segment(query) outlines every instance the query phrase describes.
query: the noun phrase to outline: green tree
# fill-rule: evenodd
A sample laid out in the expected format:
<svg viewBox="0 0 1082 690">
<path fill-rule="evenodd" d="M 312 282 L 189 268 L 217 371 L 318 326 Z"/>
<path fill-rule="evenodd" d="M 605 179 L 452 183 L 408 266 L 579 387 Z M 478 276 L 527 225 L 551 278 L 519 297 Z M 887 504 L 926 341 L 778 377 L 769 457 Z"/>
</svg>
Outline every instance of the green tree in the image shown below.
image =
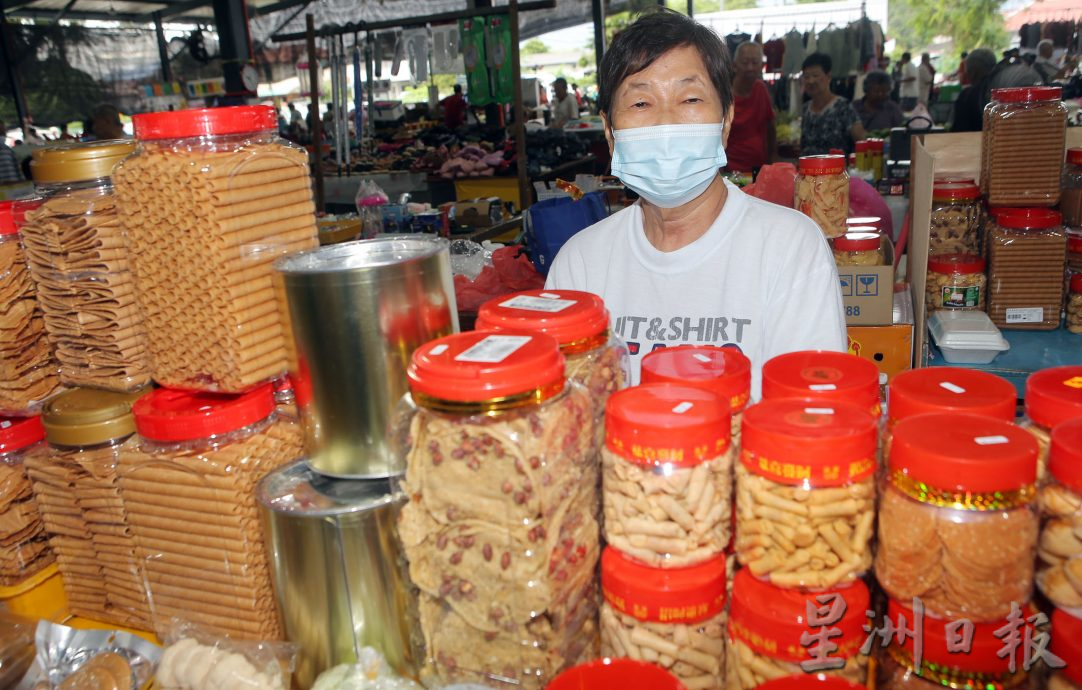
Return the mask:
<svg viewBox="0 0 1082 690">
<path fill-rule="evenodd" d="M 551 50 L 544 42 L 535 38 L 529 40 L 522 46 L 521 51 L 522 54 L 530 55 L 547 53 Z"/>
<path fill-rule="evenodd" d="M 955 0 L 949 3 L 938 0 L 892 0 L 889 7 L 889 23 L 893 37 L 898 40 L 899 52 L 907 50 L 915 55 L 939 36 L 946 35 L 953 40 L 952 57 L 979 47 L 987 47 L 996 52 L 1006 47 L 1009 41 L 1001 11 L 1004 0 Z"/>
</svg>

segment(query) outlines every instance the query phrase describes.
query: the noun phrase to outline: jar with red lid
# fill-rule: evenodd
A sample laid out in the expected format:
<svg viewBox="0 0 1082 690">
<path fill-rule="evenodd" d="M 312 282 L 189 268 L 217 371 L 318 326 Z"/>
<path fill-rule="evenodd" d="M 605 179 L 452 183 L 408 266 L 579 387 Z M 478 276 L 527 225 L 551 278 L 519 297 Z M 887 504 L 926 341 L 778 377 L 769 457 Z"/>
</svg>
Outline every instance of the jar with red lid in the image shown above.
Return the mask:
<svg viewBox="0 0 1082 690">
<path fill-rule="evenodd" d="M 757 686 L 756 690 L 806 690 L 810 689 L 815 690 L 863 690 L 867 686 L 822 673 L 809 674 L 801 673 L 786 676 L 772 680 Z"/>
<path fill-rule="evenodd" d="M 815 221 L 828 239 L 845 234 L 849 207 L 849 177 L 846 171 L 846 159 L 844 155 L 814 155 L 799 158 L 799 172 L 796 178 L 794 197 L 794 207 Z"/>
<path fill-rule="evenodd" d="M 626 386 L 629 379 L 629 361 L 626 345 L 611 331 L 608 313 L 601 298 L 591 293 L 559 290 L 533 290 L 489 300 L 479 308 L 476 323 L 476 330 L 512 330 L 546 333 L 556 339 L 565 358 L 567 378 L 584 386 L 591 396 L 599 419 L 604 415 L 605 405 L 611 394 Z"/>
<path fill-rule="evenodd" d="M 974 183 L 947 183 L 937 181 L 933 187 L 933 201 L 931 213 L 929 255 L 950 254 L 978 254 L 980 250 L 979 235 L 981 223 L 980 198 L 980 188 Z"/>
<path fill-rule="evenodd" d="M 762 368 L 762 399 L 799 398 L 828 403 L 841 402 L 854 404 L 869 412 L 877 420 L 882 414 L 878 367 L 869 361 L 851 354 L 827 351 L 800 351 L 777 356 L 768 361 Z"/>
<path fill-rule="evenodd" d="M 1073 615 L 1063 610 L 1055 610 L 1050 618 L 1052 624 L 1050 649 L 1052 653 L 1068 662 L 1065 667 L 1054 671 L 1048 681 L 1047 690 L 1082 690 L 1082 663 L 1078 660 L 1082 659 L 1082 617 Z"/>
<path fill-rule="evenodd" d="M 989 224 L 988 241 L 988 314 L 998 327 L 1029 330 L 1052 330 L 1059 327 L 1064 291 L 1064 270 L 1066 258 L 1066 238 L 1060 212 L 1042 208 L 1010 208 L 997 210 Z"/>
<path fill-rule="evenodd" d="M 236 639 L 279 640 L 283 633 L 277 612 L 256 497 L 256 485 L 270 472 L 303 457 L 303 443 L 296 422 L 277 416 L 273 385 L 269 383 L 243 394 L 196 393 L 160 388 L 139 399 L 132 407 L 139 441 L 119 454 L 120 491 L 125 504 L 128 523 L 146 572 L 156 631 L 163 635 L 174 616 Z M 244 592 L 243 596 L 225 592 Z"/>
<path fill-rule="evenodd" d="M 872 173 L 874 182 L 884 178 L 885 164 L 885 153 L 886 143 L 884 139 L 878 138 L 873 138 L 866 140 L 869 144 L 869 148 L 867 153 L 869 166 Z"/>
<path fill-rule="evenodd" d="M 615 393 L 608 402 L 605 419 L 605 446 L 602 451 L 602 477 L 605 537 L 608 544 L 645 564 L 657 568 L 678 568 L 694 565 L 722 554 L 730 541 L 732 466 L 729 403 L 712 392 L 678 384 L 656 383 L 637 386 Z"/>
<path fill-rule="evenodd" d="M 10 587 L 20 584 L 54 563 L 55 556 L 49 545 L 46 529 L 32 492 L 32 486 L 23 461 L 29 456 L 42 457 L 46 455 L 44 440 L 45 433 L 39 416 L 18 418 L 0 417 L 0 543 L 5 544 L 0 556 L 0 587 Z"/>
<path fill-rule="evenodd" d="M 985 108 L 983 118 L 981 160 L 981 190 L 990 205 L 1029 206 L 1055 206 L 1060 198 L 1062 166 L 1066 139 L 1067 110 L 1062 101 L 1062 87 L 1024 87 L 995 89 L 991 90 L 991 100 Z"/>
<path fill-rule="evenodd" d="M 849 231 L 843 235 L 836 237 L 831 241 L 834 259 L 838 267 L 861 266 L 880 266 L 886 263 L 883 247 L 883 236 L 871 228 L 857 228 L 849 227 Z"/>
<path fill-rule="evenodd" d="M 1067 268 L 1070 273 L 1075 274 L 1082 273 L 1082 227 L 1067 227 L 1066 229 L 1068 250 L 1067 248 Z"/>
<path fill-rule="evenodd" d="M 822 590 L 851 582 L 870 570 L 872 562 L 871 543 L 875 513 L 875 479 L 878 437 L 876 420 L 862 407 L 848 403 L 789 399 L 765 400 L 745 411 L 740 463 L 736 466 L 737 559 L 753 575 L 780 587 Z"/>
<path fill-rule="evenodd" d="M 581 690 L 585 688 L 619 688 L 623 690 L 687 690 L 683 683 L 655 664 L 624 658 L 610 658 L 606 657 L 587 662 L 569 669 L 561 674 L 547 686 L 546 690 Z"/>
<path fill-rule="evenodd" d="M 867 635 L 862 627 L 868 622 L 867 612 L 870 608 L 870 592 L 862 580 L 856 580 L 852 584 L 813 593 L 782 589 L 757 579 L 745 568 L 735 574 L 730 606 L 726 658 L 726 690 L 752 690 L 769 681 L 796 674 L 803 674 L 801 663 L 813 660 L 812 645 L 803 645 L 802 636 L 815 634 L 821 628 L 810 626 L 808 618 L 809 605 L 822 610 L 824 601 L 830 602 L 832 612 L 844 602 L 844 609 L 839 618 L 828 626 L 831 630 L 830 644 L 838 646 L 828 654 L 833 659 L 844 659 L 844 667 L 822 673 L 861 685 L 866 684 L 869 658 L 859 651 Z M 814 675 L 804 674 L 809 681 Z"/>
<path fill-rule="evenodd" d="M 895 427 L 888 468 L 880 498 L 878 544 L 875 566 L 877 580 L 891 598 L 902 602 L 920 597 L 929 615 L 985 622 L 1005 619 L 1013 605 L 1028 603 L 1032 589 L 1038 530 L 1036 507 L 1037 446 L 1033 438 L 1013 424 L 1002 420 L 963 413 L 929 413 L 903 419 Z"/>
<path fill-rule="evenodd" d="M 1058 607 L 1070 610 L 1077 615 L 1082 615 L 1082 539 L 1077 532 L 1082 531 L 1082 417 L 1059 424 L 1052 432 L 1048 468 L 1049 480 L 1040 488 L 1039 503 L 1043 520 L 1038 549 L 1039 569 L 1036 580 L 1037 586 L 1048 599 Z"/>
<path fill-rule="evenodd" d="M 1066 326 L 1069 332 L 1076 334 L 1082 334 L 1082 272 L 1071 276 L 1069 283 L 1069 292 L 1066 307 Z"/>
<path fill-rule="evenodd" d="M 1032 434 L 1038 443 L 1038 479 L 1043 480 L 1047 466 L 1052 430 L 1058 425 L 1070 420 L 1082 417 L 1082 366 L 1068 366 L 1044 369 L 1032 374 L 1027 378 L 1024 399 L 1024 416 L 1019 425 Z"/>
<path fill-rule="evenodd" d="M 1072 226 L 1082 226 L 1082 148 L 1069 148 L 1066 154 L 1066 164 L 1063 172 L 1061 194 L 1059 208 L 1063 215 L 1065 224 Z"/>
<path fill-rule="evenodd" d="M 982 257 L 974 254 L 946 254 L 929 257 L 926 287 L 926 313 L 930 314 L 942 310 L 951 311 L 984 310 L 987 291 L 987 279 L 984 272 L 986 263 Z"/>
<path fill-rule="evenodd" d="M 601 584 L 603 596 L 600 618 L 601 652 L 604 657 L 629 658 L 653 663 L 670 672 L 688 687 L 704 690 L 720 690 L 724 688 L 726 573 L 725 558 L 715 557 L 691 567 L 661 570 L 644 565 L 626 556 L 611 546 L 606 546 L 601 559 Z"/>
<path fill-rule="evenodd" d="M 277 138 L 277 114 L 270 106 L 235 106 L 134 115 L 133 120 L 138 151 L 115 169 L 114 178 L 121 218 L 128 237 L 137 302 L 145 319 L 154 380 L 164 386 L 180 389 L 238 393 L 281 375 L 288 370 L 288 314 L 276 296 L 272 264 L 278 257 L 318 246 L 307 152 Z"/>
<path fill-rule="evenodd" d="M 600 551 L 597 449 L 592 402 L 584 389 L 566 378 L 563 356 L 555 339 L 547 334 L 510 331 L 475 331 L 437 338 L 414 351 L 407 372 L 409 391 L 403 402 L 398 435 L 406 457 L 403 490 L 408 497 L 398 527 L 412 582 L 420 589 L 418 632 L 426 644 L 424 676 L 439 685 L 461 682 L 485 682 L 494 677 L 538 690 L 568 665 L 597 655 L 595 571 Z"/>
</svg>

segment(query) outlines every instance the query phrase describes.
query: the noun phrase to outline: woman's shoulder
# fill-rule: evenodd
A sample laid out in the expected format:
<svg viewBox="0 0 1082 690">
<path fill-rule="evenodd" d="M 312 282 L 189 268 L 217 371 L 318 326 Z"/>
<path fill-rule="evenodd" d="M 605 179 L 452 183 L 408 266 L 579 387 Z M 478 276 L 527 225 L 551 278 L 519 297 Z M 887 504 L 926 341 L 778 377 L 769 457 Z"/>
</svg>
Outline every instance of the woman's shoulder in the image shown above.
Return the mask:
<svg viewBox="0 0 1082 690">
<path fill-rule="evenodd" d="M 741 223 L 744 227 L 758 229 L 754 234 L 769 242 L 787 242 L 819 244 L 824 241 L 822 231 L 812 219 L 797 210 L 748 195 L 740 191 L 746 201 L 745 213 Z"/>
</svg>

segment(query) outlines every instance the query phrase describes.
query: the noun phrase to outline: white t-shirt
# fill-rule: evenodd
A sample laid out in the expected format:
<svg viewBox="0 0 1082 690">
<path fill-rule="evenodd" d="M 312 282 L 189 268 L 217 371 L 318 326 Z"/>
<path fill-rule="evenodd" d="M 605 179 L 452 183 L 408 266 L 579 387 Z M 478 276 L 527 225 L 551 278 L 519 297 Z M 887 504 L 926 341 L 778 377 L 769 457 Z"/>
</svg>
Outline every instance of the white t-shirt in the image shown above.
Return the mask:
<svg viewBox="0 0 1082 690">
<path fill-rule="evenodd" d="M 927 104 L 930 100 L 930 94 L 934 79 L 933 73 L 930 68 L 922 64 L 918 68 L 918 76 L 919 92 L 918 101 Z"/>
<path fill-rule="evenodd" d="M 615 333 L 628 344 L 632 366 L 631 385 L 638 384 L 642 357 L 656 348 L 686 344 L 730 345 L 738 347 L 752 361 L 752 398 L 759 400 L 762 364 L 777 355 L 793 351 L 816 349 L 847 351 L 847 338 L 839 280 L 831 251 L 818 225 L 801 213 L 747 195 L 727 182 L 728 199 L 718 217 L 701 239 L 673 252 L 660 252 L 645 238 L 641 208 L 637 203 L 574 235 L 562 248 L 551 267 L 546 288 L 584 290 L 601 296 L 610 312 Z"/>
<path fill-rule="evenodd" d="M 902 79 L 913 79 L 910 81 L 904 81 L 900 84 L 899 91 L 900 98 L 918 98 L 920 93 L 919 72 L 918 67 L 911 62 L 902 65 Z"/>
<path fill-rule="evenodd" d="M 565 122 L 579 118 L 579 113 L 577 103 L 574 94 L 570 92 L 562 101 L 554 97 L 551 103 L 552 111 L 552 121 L 555 122 L 561 121 Z"/>
</svg>

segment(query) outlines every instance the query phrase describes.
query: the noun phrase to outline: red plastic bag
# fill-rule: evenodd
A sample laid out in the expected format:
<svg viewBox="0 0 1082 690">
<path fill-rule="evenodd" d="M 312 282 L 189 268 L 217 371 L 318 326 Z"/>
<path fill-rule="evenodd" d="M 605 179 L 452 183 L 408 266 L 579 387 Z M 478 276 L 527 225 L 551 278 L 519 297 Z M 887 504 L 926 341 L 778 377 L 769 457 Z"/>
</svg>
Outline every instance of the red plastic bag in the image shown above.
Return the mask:
<svg viewBox="0 0 1082 690">
<path fill-rule="evenodd" d="M 455 275 L 454 279 L 457 307 L 460 312 L 476 312 L 484 302 L 503 295 L 526 290 L 540 289 L 544 287 L 545 280 L 518 246 L 496 249 L 492 255 L 492 266 L 486 266 L 473 282 L 464 275 Z"/>
<path fill-rule="evenodd" d="M 755 182 L 745 187 L 743 191 L 752 196 L 789 208 L 793 208 L 794 200 L 795 178 L 798 170 L 792 163 L 777 163 L 763 166 L 760 171 Z"/>
</svg>

